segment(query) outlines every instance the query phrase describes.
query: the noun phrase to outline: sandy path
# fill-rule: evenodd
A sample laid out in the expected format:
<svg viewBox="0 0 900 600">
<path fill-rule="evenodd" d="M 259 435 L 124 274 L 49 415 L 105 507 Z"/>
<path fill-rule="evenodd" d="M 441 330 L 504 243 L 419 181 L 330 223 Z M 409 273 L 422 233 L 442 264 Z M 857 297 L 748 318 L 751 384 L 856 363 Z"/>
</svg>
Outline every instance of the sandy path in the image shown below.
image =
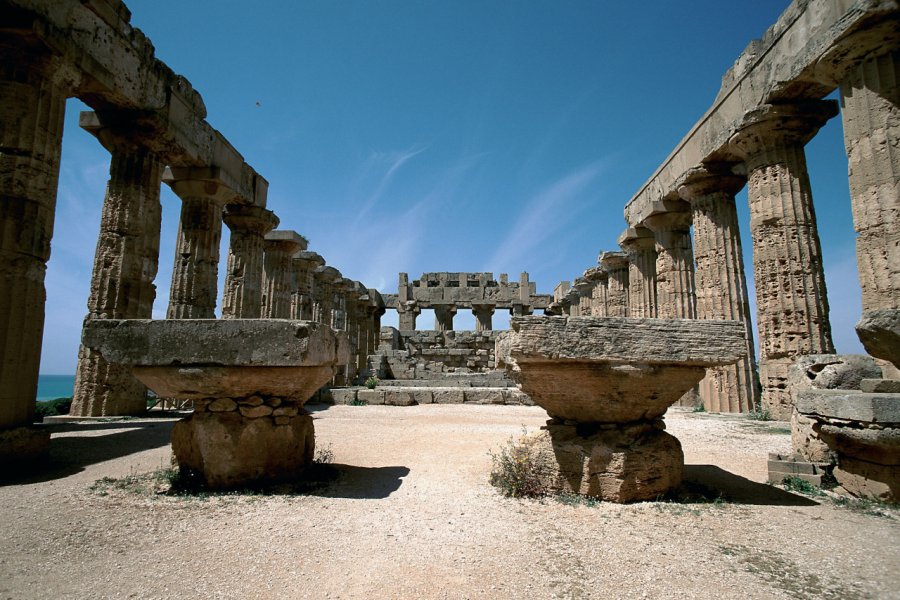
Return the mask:
<svg viewBox="0 0 900 600">
<path fill-rule="evenodd" d="M 542 425 L 546 413 L 535 407 L 432 405 L 416 407 L 333 407 L 316 412 L 317 444 L 331 449 L 344 474 L 329 487 L 307 496 L 252 496 L 188 499 L 116 492 L 103 496 L 89 488 L 97 479 L 152 471 L 168 464 L 170 420 L 132 421 L 63 427 L 54 437 L 53 451 L 57 469 L 39 481 L 0 486 L 0 598 L 842 598 L 900 598 L 900 521 L 819 503 L 758 483 L 765 480 L 767 452 L 789 450 L 789 437 L 773 426 L 735 417 L 671 412 L 667 426 L 684 444 L 688 477 L 720 490 L 733 501 L 723 504 L 642 503 L 634 505 L 569 506 L 549 499 L 543 502 L 503 499 L 487 483 L 491 450 L 512 436 Z"/>
</svg>

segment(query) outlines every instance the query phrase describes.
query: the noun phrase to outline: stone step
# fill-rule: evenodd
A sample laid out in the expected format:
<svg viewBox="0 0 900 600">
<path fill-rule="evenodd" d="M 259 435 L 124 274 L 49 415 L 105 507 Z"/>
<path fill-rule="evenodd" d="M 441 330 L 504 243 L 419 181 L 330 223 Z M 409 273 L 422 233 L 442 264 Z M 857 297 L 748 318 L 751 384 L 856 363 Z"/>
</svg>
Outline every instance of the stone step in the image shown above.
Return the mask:
<svg viewBox="0 0 900 600">
<path fill-rule="evenodd" d="M 387 380 L 379 380 L 377 387 L 478 387 L 501 388 L 511 388 L 516 386 L 511 380 L 503 378 L 471 378 L 455 377 L 453 378 L 431 379 Z"/>
<path fill-rule="evenodd" d="M 807 462 L 797 455 L 783 455 L 770 452 L 768 462 L 768 482 L 775 484 L 781 484 L 785 478 L 798 478 L 821 488 L 823 476 L 827 475 L 828 464 Z"/>
<path fill-rule="evenodd" d="M 369 389 L 364 387 L 340 388 L 333 388 L 320 394 L 319 401 L 328 402 L 329 400 L 335 404 L 346 404 L 363 403 L 371 405 L 385 405 L 406 406 L 420 404 L 495 404 L 534 405 L 526 394 L 515 388 L 479 387 L 438 387 L 392 386 L 388 388 Z"/>
</svg>

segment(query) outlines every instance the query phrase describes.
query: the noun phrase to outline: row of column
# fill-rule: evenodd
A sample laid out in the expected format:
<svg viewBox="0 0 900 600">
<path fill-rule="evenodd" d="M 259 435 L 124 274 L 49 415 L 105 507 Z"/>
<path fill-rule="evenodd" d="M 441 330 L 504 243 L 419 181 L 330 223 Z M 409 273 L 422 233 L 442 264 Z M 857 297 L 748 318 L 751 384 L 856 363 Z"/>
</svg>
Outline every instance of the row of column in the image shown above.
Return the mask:
<svg viewBox="0 0 900 600">
<path fill-rule="evenodd" d="M 404 302 L 398 302 L 399 330 L 416 330 L 417 318 L 421 313 L 421 309 L 416 301 L 408 301 Z M 453 320 L 458 311 L 458 307 L 453 304 L 436 304 L 432 306 L 435 316 L 435 331 L 450 331 L 454 329 Z M 492 317 L 496 309 L 496 305 L 487 303 L 479 304 L 472 303 L 471 309 L 476 321 L 476 331 L 488 331 L 493 329 Z M 514 304 L 510 310 L 511 316 L 522 316 L 531 313 L 530 306 L 523 304 Z"/>
</svg>

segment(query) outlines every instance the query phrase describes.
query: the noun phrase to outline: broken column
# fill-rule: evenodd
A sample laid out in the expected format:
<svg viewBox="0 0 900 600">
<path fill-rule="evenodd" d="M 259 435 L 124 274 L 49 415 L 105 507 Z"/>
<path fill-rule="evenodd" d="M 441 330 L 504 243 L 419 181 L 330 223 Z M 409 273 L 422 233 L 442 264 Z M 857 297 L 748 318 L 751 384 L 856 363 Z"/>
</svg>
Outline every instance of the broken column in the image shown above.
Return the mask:
<svg viewBox="0 0 900 600">
<path fill-rule="evenodd" d="M 621 252 L 602 252 L 597 260 L 608 275 L 606 306 L 608 317 L 628 317 L 629 279 L 629 262 L 626 254 Z"/>
<path fill-rule="evenodd" d="M 620 246 L 626 254 L 629 262 L 628 269 L 628 312 L 629 316 L 641 318 L 652 318 L 657 316 L 656 263 L 657 257 L 655 237 L 652 231 L 643 227 L 630 227 L 619 237 L 618 242 Z"/>
<path fill-rule="evenodd" d="M 222 319 L 258 318 L 261 313 L 264 237 L 279 224 L 279 219 L 273 212 L 257 206 L 230 204 L 225 207 L 223 219 L 230 231 L 230 240 L 223 300 Z"/>
<path fill-rule="evenodd" d="M 314 320 L 313 300 L 315 293 L 315 270 L 325 264 L 325 260 L 317 253 L 309 251 L 301 251 L 295 255 L 292 260 L 295 289 L 292 297 L 291 314 L 291 319 L 308 320 Z"/>
<path fill-rule="evenodd" d="M 755 367 L 755 355 L 747 286 L 734 196 L 745 184 L 744 178 L 732 175 L 727 165 L 716 169 L 697 169 L 688 174 L 678 193 L 691 204 L 693 228 L 693 253 L 695 265 L 695 281 L 697 317 L 701 319 L 740 321 L 744 323 L 746 343 L 745 356 L 735 364 L 710 369 L 700 386 L 700 394 L 706 410 L 717 412 L 749 412 L 759 405 L 759 383 Z"/>
<path fill-rule="evenodd" d="M 313 322 L 281 320 L 94 320 L 85 325 L 84 344 L 102 354 L 111 363 L 132 366 L 134 375 L 160 396 L 194 402 L 194 414 L 176 423 L 172 435 L 172 449 L 178 466 L 198 476 L 212 489 L 237 488 L 253 484 L 294 479 L 301 476 L 314 457 L 314 425 L 303 405 L 332 375 L 334 366 L 347 358 L 346 340 L 329 327 Z"/>
<path fill-rule="evenodd" d="M 264 242 L 263 277 L 263 289 L 261 313 L 261 317 L 272 319 L 279 318 L 286 319 L 291 317 L 292 296 L 296 287 L 294 280 L 294 270 L 292 260 L 295 254 L 307 249 L 307 239 L 292 230 L 275 230 L 266 234 Z"/>
<path fill-rule="evenodd" d="M 657 299 L 657 314 L 659 318 L 678 319 L 696 319 L 696 308 L 694 292 L 694 273 L 690 231 L 691 221 L 690 206 L 681 201 L 659 201 L 659 210 L 645 219 L 643 225 L 654 232 L 656 243 L 657 258 L 656 267 Z"/>
<path fill-rule="evenodd" d="M 0 457 L 3 461 L 28 459 L 42 455 L 48 447 L 49 433 L 29 428 L 33 420 L 44 323 L 45 290 L 44 281 L 54 222 L 65 100 L 77 81 L 77 74 L 66 65 L 29 47 L 5 43 L 0 46 L 3 58 L 0 62 L 0 173 L 0 263 L 0 361 Z"/>
<path fill-rule="evenodd" d="M 88 112 L 81 114 L 81 126 L 95 136 L 111 154 L 110 173 L 103 204 L 100 227 L 92 274 L 87 319 L 150 319 L 156 292 L 154 281 L 158 268 L 161 218 L 160 187 L 164 165 L 156 153 L 129 136 L 121 127 L 101 125 L 101 115 Z M 132 376 L 128 366 L 108 364 L 97 351 L 80 345 L 70 415 L 77 416 L 137 415 L 146 412 L 146 387 Z M 104 114 L 102 120 L 114 124 L 122 121 L 123 116 Z"/>
<path fill-rule="evenodd" d="M 167 319 L 214 319 L 217 294 L 217 280 L 223 209 L 226 204 L 237 199 L 233 191 L 220 180 L 219 168 L 194 168 L 173 167 L 165 169 L 163 179 L 182 201 Z"/>
<path fill-rule="evenodd" d="M 763 405 L 778 419 L 789 419 L 791 411 L 791 397 L 786 385 L 790 366 L 799 355 L 834 353 L 828 314 L 828 304 L 819 238 L 803 146 L 838 109 L 832 101 L 811 101 L 788 105 L 767 105 L 749 112 L 730 144 L 744 156 L 747 171 L 760 347 L 760 375 Z"/>
<path fill-rule="evenodd" d="M 548 491 L 584 494 L 615 502 L 652 500 L 673 490 L 682 482 L 683 455 L 679 441 L 664 431 L 664 411 L 704 376 L 707 367 L 736 361 L 744 350 L 743 325 L 737 322 L 588 317 L 531 317 L 511 319 L 511 331 L 498 342 L 497 356 L 525 393 L 551 416 L 546 426 L 523 442 L 530 448 L 543 487 Z"/>
<path fill-rule="evenodd" d="M 457 307 L 452 304 L 441 304 L 433 306 L 435 317 L 435 330 L 442 331 L 453 331 L 453 319 L 457 311 Z"/>
<path fill-rule="evenodd" d="M 495 308 L 493 304 L 472 304 L 472 311 L 476 320 L 476 331 L 488 331 L 492 330 L 492 316 L 495 312 Z"/>
</svg>

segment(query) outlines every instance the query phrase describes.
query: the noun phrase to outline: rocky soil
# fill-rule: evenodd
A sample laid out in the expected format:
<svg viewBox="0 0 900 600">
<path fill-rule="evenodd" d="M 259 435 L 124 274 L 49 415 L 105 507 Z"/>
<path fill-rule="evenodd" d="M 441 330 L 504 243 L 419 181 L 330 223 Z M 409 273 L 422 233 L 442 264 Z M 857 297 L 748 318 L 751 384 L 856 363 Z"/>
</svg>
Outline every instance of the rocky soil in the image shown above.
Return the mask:
<svg viewBox="0 0 900 600">
<path fill-rule="evenodd" d="M 27 479 L 2 482 L 0 492 L 0 598 L 401 598 L 900 598 L 900 512 L 838 506 L 826 497 L 806 497 L 764 484 L 768 451 L 788 452 L 791 440 L 785 423 L 760 423 L 744 418 L 669 410 L 667 429 L 683 443 L 690 489 L 709 489 L 720 501 L 573 505 L 550 498 L 541 501 L 506 499 L 488 484 L 490 453 L 524 430 L 534 431 L 547 416 L 537 407 L 432 405 L 409 407 L 321 407 L 314 413 L 318 448 L 331 450 L 338 479 L 307 494 L 240 495 L 177 497 L 156 494 L 142 475 L 169 466 L 172 418 L 53 425 L 52 467 Z"/>
</svg>

